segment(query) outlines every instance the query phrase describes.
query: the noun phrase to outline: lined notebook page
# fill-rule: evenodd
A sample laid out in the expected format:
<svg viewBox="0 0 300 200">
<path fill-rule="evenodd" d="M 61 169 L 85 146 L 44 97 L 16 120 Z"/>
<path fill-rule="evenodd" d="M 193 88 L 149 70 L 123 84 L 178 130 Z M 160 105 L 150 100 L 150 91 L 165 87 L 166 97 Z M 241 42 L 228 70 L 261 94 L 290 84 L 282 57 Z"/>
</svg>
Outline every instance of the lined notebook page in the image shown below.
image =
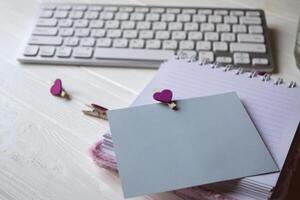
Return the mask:
<svg viewBox="0 0 300 200">
<path fill-rule="evenodd" d="M 172 59 L 162 65 L 159 71 L 155 77 L 137 98 L 132 105 L 140 105 L 154 103 L 152 96 L 154 90 L 168 88 L 174 91 L 174 99 L 180 99 L 211 95 L 234 91 L 238 94 L 255 125 L 277 164 L 281 169 L 283 165 L 300 119 L 300 87 L 289 88 L 285 85 L 274 85 L 272 81 L 263 82 L 259 76 L 253 78 L 249 78 L 247 73 L 236 75 L 233 70 L 226 72 L 221 68 L 212 68 L 209 66 L 202 66 L 197 63 L 189 63 L 185 60 L 180 60 Z M 264 175 L 246 178 L 245 180 L 258 182 L 264 185 L 271 187 L 275 186 L 279 173 Z"/>
</svg>

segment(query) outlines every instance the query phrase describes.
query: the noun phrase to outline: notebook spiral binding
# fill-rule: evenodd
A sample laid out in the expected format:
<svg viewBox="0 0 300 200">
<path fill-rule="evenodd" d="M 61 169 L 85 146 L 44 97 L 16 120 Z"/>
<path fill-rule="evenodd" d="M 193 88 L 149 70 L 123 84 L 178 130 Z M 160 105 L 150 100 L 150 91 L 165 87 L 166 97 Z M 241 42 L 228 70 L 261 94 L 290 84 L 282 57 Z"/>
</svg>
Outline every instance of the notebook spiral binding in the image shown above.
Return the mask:
<svg viewBox="0 0 300 200">
<path fill-rule="evenodd" d="M 185 60 L 189 63 L 199 62 L 197 63 L 201 66 L 206 65 L 210 65 L 211 68 L 222 68 L 224 72 L 227 72 L 233 70 L 233 65 L 229 64 L 225 65 L 222 65 L 221 63 L 214 61 L 216 62 L 210 62 L 209 60 L 205 59 L 198 59 L 197 56 L 193 55 L 194 56 L 188 56 L 188 54 L 184 52 L 180 51 L 176 56 L 175 58 L 178 60 Z M 257 76 L 261 76 L 261 80 L 264 82 L 271 81 L 271 74 L 269 73 L 264 73 L 262 74 L 256 71 L 250 71 L 252 72 L 247 72 L 248 74 L 248 78 L 253 78 Z M 284 83 L 284 82 L 283 78 L 278 78 L 272 83 L 275 85 L 279 85 Z M 241 68 L 235 69 L 234 74 L 239 75 L 245 73 L 244 69 L 240 67 Z M 289 85 L 288 83 L 287 86 L 289 88 L 295 88 L 297 85 L 296 81 L 290 81 Z"/>
</svg>

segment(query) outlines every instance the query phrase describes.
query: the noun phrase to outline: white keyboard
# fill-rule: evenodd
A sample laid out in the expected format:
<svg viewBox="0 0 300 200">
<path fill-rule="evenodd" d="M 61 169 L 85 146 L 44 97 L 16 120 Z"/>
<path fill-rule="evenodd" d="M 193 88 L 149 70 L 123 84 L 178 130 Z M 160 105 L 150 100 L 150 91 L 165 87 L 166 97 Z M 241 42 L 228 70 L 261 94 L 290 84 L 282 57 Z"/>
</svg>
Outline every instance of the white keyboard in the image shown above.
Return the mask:
<svg viewBox="0 0 300 200">
<path fill-rule="evenodd" d="M 160 63 L 181 51 L 193 56 L 213 62 L 243 67 L 250 70 L 267 71 L 272 71 L 273 65 L 264 12 L 260 10 L 231 9 L 223 8 L 202 8 L 143 6 L 128 6 L 65 4 L 42 4 L 40 10 L 39 15 L 29 40 L 19 60 L 24 63 L 67 64 L 71 65 L 102 66 L 137 67 L 158 67 Z"/>
</svg>

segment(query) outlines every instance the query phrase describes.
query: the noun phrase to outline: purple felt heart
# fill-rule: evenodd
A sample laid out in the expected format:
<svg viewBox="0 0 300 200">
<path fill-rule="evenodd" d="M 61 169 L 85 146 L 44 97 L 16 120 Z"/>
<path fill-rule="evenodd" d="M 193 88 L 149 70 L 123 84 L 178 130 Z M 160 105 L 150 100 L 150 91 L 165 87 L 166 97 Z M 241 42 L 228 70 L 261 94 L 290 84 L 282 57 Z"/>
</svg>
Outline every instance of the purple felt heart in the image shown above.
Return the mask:
<svg viewBox="0 0 300 200">
<path fill-rule="evenodd" d="M 54 83 L 51 87 L 50 92 L 52 95 L 57 96 L 61 94 L 62 90 L 62 83 L 61 79 L 56 79 Z"/>
<path fill-rule="evenodd" d="M 172 101 L 172 97 L 173 95 L 171 90 L 167 89 L 163 90 L 161 92 L 157 92 L 153 94 L 153 98 L 158 101 L 165 103 L 170 103 Z"/>
</svg>

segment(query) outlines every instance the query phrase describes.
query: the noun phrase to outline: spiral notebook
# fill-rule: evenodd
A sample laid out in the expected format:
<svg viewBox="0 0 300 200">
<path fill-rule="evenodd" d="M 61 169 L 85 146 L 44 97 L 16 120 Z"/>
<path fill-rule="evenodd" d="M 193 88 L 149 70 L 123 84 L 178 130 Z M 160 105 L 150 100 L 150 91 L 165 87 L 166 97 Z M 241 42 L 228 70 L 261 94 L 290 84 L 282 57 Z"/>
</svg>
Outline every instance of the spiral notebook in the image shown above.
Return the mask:
<svg viewBox="0 0 300 200">
<path fill-rule="evenodd" d="M 286 159 L 300 120 L 300 88 L 296 86 L 295 82 L 284 83 L 282 79 L 273 80 L 267 74 L 262 76 L 255 73 L 243 73 L 242 70 L 232 70 L 228 67 L 220 67 L 210 64 L 205 64 L 201 61 L 191 60 L 184 58 L 174 58 L 162 64 L 156 75 L 153 79 L 140 94 L 131 105 L 135 106 L 153 103 L 152 96 L 154 90 L 165 88 L 169 88 L 176 91 L 174 95 L 174 99 L 179 99 L 213 95 L 233 91 L 237 93 L 265 143 L 272 155 L 278 167 L 282 169 Z M 262 175 L 244 178 L 236 181 L 230 181 L 223 184 L 217 184 L 217 191 L 226 191 L 230 196 L 237 197 L 246 197 L 258 199 L 265 199 L 269 198 L 279 178 L 280 172 L 266 175 Z M 104 146 L 108 149 L 113 146 L 112 143 L 105 143 L 106 141 L 111 142 L 111 138 L 109 134 L 105 134 L 104 141 Z"/>
<path fill-rule="evenodd" d="M 255 75 L 254 73 L 243 73 L 241 69 L 231 70 L 227 67 L 218 67 L 213 64 L 206 64 L 202 62 L 183 58 L 175 58 L 162 64 L 157 74 L 136 99 L 133 104 L 134 106 L 139 105 L 149 104 L 153 101 L 152 98 L 153 91 L 162 88 L 170 88 L 176 91 L 174 95 L 174 99 L 191 98 L 196 97 L 213 95 L 232 91 L 236 92 L 243 103 L 250 116 L 278 166 L 282 168 L 298 125 L 300 121 L 300 87 L 295 87 L 294 82 L 290 83 L 284 83 L 282 79 L 273 80 L 266 75 L 264 76 Z M 256 176 L 248 179 L 261 182 L 268 185 L 275 185 L 280 173 L 274 173 L 270 175 Z"/>
</svg>

